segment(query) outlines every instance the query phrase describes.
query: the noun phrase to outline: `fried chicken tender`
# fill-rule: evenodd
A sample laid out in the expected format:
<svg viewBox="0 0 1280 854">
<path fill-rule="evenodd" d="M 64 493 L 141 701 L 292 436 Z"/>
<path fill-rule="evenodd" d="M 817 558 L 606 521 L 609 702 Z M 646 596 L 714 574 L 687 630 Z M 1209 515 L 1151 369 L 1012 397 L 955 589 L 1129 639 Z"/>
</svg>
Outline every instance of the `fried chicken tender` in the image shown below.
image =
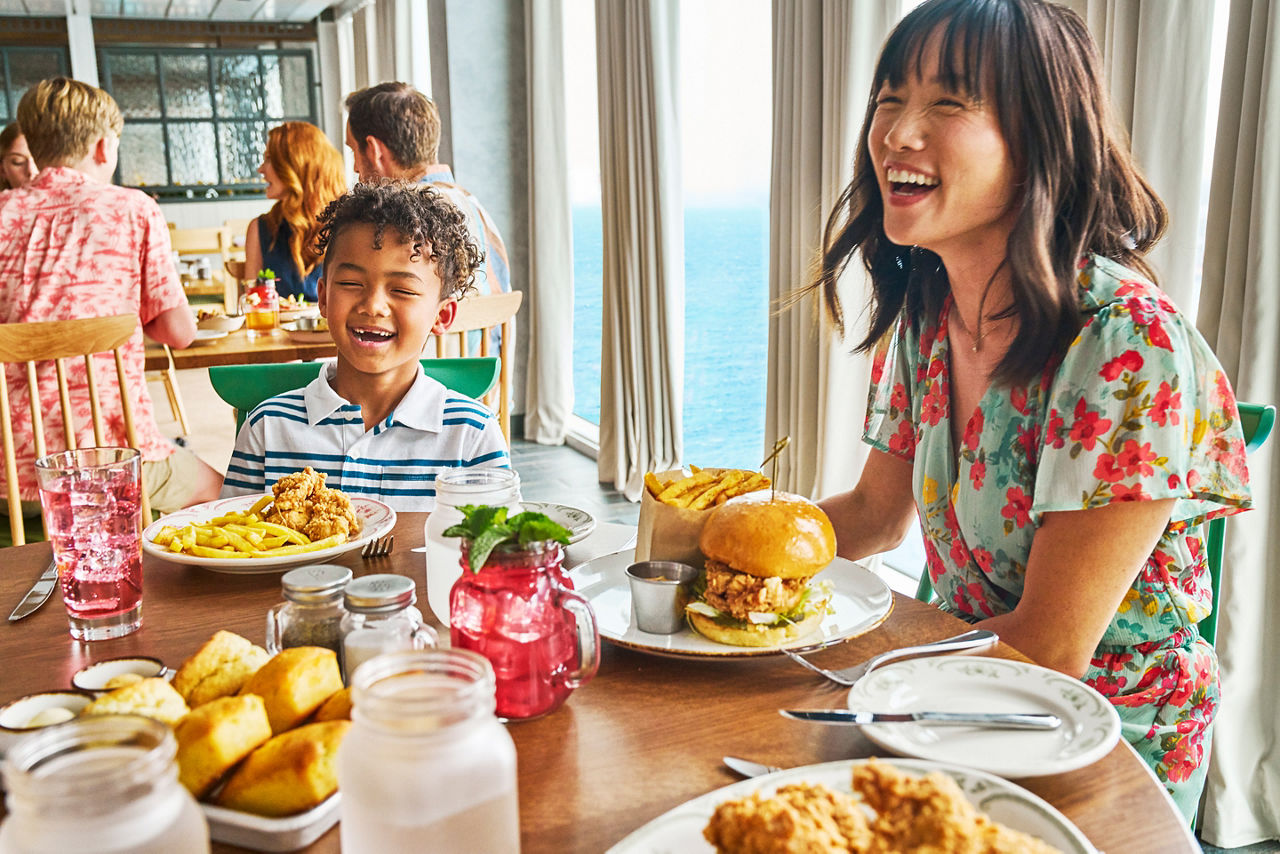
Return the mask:
<svg viewBox="0 0 1280 854">
<path fill-rule="evenodd" d="M 702 835 L 722 854 L 844 854 L 863 850 L 872 841 L 867 817 L 855 798 L 817 784 L 799 783 L 780 787 L 774 797 L 762 798 L 758 792 L 740 800 L 727 802 L 717 808 Z"/>
<path fill-rule="evenodd" d="M 756 793 L 746 798 L 720 804 L 704 831 L 704 837 L 722 854 L 903 854 L 1059 854 L 1056 849 L 1037 839 L 995 822 L 972 807 L 954 780 L 938 771 L 919 778 L 873 759 L 855 766 L 852 779 L 853 796 L 833 791 L 821 785 L 801 783 L 780 787 L 774 796 L 765 798 Z"/>
<path fill-rule="evenodd" d="M 340 491 L 324 486 L 326 475 L 306 466 L 302 471 L 283 476 L 273 486 L 274 501 L 265 517 L 267 521 L 283 525 L 306 534 L 311 540 L 318 540 L 340 533 L 349 538 L 359 531 L 359 522 L 348 496 Z"/>
</svg>

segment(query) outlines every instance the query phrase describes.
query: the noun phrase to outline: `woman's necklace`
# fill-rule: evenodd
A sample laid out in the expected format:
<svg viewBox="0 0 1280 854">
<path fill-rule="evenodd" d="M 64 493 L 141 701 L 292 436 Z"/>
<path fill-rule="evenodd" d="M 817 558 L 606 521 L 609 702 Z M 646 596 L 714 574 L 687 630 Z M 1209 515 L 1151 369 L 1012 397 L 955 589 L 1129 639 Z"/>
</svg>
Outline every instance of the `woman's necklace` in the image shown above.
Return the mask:
<svg viewBox="0 0 1280 854">
<path fill-rule="evenodd" d="M 982 318 L 979 316 L 976 333 L 970 330 L 963 319 L 957 305 L 952 301 L 951 310 L 951 318 L 956 327 L 958 327 L 971 342 L 971 351 L 977 353 L 982 350 L 983 340 L 986 334 L 982 327 Z"/>
</svg>

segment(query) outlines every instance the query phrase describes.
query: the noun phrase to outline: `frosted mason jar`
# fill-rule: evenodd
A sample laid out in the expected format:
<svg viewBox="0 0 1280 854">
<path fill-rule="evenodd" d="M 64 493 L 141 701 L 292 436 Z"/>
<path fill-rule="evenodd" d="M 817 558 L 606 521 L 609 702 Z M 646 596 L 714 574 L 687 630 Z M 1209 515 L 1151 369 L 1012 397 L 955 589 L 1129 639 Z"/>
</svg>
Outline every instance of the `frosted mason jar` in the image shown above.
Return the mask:
<svg viewBox="0 0 1280 854">
<path fill-rule="evenodd" d="M 507 506 L 511 516 L 522 512 L 518 474 L 512 469 L 492 468 L 457 471 L 438 476 L 436 480 L 436 504 L 425 525 L 427 603 L 438 621 L 445 627 L 449 627 L 449 605 L 452 586 L 461 574 L 461 538 L 443 537 L 443 531 L 462 521 L 463 517 L 458 507 L 465 505 Z"/>
<path fill-rule="evenodd" d="M 0 829 L 1 854 L 64 854 L 73 850 L 105 854 L 202 854 L 211 850 L 206 819 L 189 792 L 178 783 L 175 738 L 167 725 L 134 715 L 106 715 L 75 720 L 47 728 L 16 743 L 3 762 L 8 815 Z"/>
<path fill-rule="evenodd" d="M 425 851 L 518 852 L 520 847 L 515 746 L 508 732 L 495 716 L 494 672 L 488 661 L 474 652 L 453 649 L 390 653 L 371 660 L 357 671 L 352 689 L 353 724 L 337 752 L 337 775 L 342 796 L 341 847 L 344 854 L 393 854 Z"/>
</svg>

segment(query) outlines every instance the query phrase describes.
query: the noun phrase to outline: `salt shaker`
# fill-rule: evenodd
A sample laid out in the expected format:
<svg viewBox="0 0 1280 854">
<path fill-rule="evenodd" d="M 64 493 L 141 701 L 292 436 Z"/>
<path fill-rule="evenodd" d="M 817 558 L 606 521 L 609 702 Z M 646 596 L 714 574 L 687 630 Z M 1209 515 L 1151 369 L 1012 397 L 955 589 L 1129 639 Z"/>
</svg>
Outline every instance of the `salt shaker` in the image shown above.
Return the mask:
<svg viewBox="0 0 1280 854">
<path fill-rule="evenodd" d="M 337 774 L 342 798 L 341 847 L 344 854 L 392 854 L 414 851 L 481 851 L 496 854 L 518 854 L 520 846 L 515 747 L 510 735 L 495 716 L 495 678 L 490 662 L 472 651 L 452 649 L 384 654 L 373 659 L 358 670 L 352 686 L 353 722 L 337 753 Z"/>
<path fill-rule="evenodd" d="M 464 470 L 440 475 L 435 480 L 436 504 L 428 519 L 425 529 L 426 563 L 426 588 L 428 605 L 439 622 L 449 627 L 450 593 L 454 583 L 461 575 L 461 542 L 459 538 L 442 536 L 444 531 L 463 520 L 459 507 L 465 505 L 506 505 L 510 516 L 521 512 L 519 475 L 513 470 L 502 468 Z"/>
<path fill-rule="evenodd" d="M 271 608 L 267 614 L 266 650 L 273 654 L 285 648 L 300 646 L 318 646 L 331 649 L 340 656 L 342 644 L 341 623 L 344 615 L 343 598 L 344 590 L 352 578 L 352 570 L 340 565 L 321 564 L 294 569 L 282 576 L 282 591 L 285 601 Z"/>
<path fill-rule="evenodd" d="M 44 729 L 15 743 L 3 763 L 8 815 L 0 829 L 0 854 L 47 854 L 70 851 L 91 851 L 109 854 L 203 854 L 210 851 L 208 822 L 190 793 L 178 782 L 175 739 L 171 729 L 155 720 L 133 715 L 105 715 L 78 719 Z"/>
<path fill-rule="evenodd" d="M 413 581 L 407 577 L 394 574 L 370 574 L 350 582 L 344 590 L 344 604 L 346 612 L 341 621 L 342 648 L 339 656 L 344 679 L 349 685 L 357 669 L 364 662 L 382 653 L 436 647 L 438 640 L 435 630 L 423 622 L 422 614 L 414 605 L 416 595 Z"/>
</svg>

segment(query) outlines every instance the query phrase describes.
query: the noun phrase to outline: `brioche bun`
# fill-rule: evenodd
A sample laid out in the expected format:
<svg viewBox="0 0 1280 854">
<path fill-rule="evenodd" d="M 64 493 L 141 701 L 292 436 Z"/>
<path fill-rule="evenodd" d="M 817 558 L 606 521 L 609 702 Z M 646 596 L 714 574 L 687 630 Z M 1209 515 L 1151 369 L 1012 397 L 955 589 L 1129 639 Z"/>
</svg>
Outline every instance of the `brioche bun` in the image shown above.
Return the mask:
<svg viewBox="0 0 1280 854">
<path fill-rule="evenodd" d="M 714 618 L 692 611 L 687 611 L 686 616 L 692 628 L 709 640 L 722 644 L 749 647 L 774 647 L 810 634 L 818 628 L 824 617 L 824 611 L 818 610 L 799 622 L 790 622 L 773 625 L 756 625 L 747 623 L 728 625 L 718 622 Z"/>
<path fill-rule="evenodd" d="M 813 576 L 829 564 L 835 556 L 836 536 L 827 515 L 815 504 L 802 496 L 779 491 L 761 490 L 732 498 L 716 508 L 706 520 L 698 545 L 705 556 L 736 571 L 759 577 L 804 578 Z"/>
</svg>

